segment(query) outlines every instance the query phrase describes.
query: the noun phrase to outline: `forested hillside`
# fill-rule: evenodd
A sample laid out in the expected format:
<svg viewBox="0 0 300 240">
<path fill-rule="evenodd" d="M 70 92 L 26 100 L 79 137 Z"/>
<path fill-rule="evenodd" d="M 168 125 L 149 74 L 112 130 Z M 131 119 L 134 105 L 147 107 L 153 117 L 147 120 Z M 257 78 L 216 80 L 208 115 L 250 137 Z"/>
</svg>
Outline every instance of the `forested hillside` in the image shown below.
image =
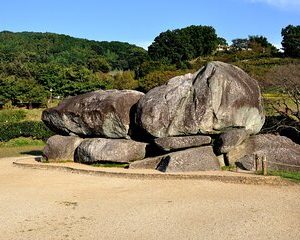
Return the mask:
<svg viewBox="0 0 300 240">
<path fill-rule="evenodd" d="M 44 100 L 51 88 L 54 96 L 65 96 L 99 88 L 110 88 L 115 87 L 112 80 L 100 75 L 116 69 L 121 70 L 136 69 L 147 56 L 147 52 L 142 48 L 127 43 L 117 42 L 100 42 L 74 38 L 69 36 L 50 33 L 36 33 L 30 32 L 14 33 L 5 31 L 0 33 L 0 97 L 2 101 L 9 99 L 14 103 L 22 101 L 25 102 L 40 102 Z"/>
<path fill-rule="evenodd" d="M 182 29 L 168 30 L 159 34 L 147 50 L 132 44 L 114 41 L 110 42 L 102 42 L 76 38 L 65 35 L 50 33 L 42 33 L 26 32 L 16 33 L 5 31 L 0 33 L 0 105 L 14 106 L 45 106 L 51 98 L 62 98 L 98 89 L 135 89 L 146 92 L 156 86 L 163 84 L 172 77 L 189 72 L 194 72 L 208 62 L 214 60 L 221 61 L 234 64 L 242 68 L 253 77 L 258 80 L 264 92 L 277 92 L 286 84 L 300 84 L 300 26 L 288 26 L 282 30 L 283 39 L 282 43 L 284 52 L 280 52 L 263 36 L 250 36 L 246 38 L 237 38 L 232 40 L 233 44 L 229 46 L 224 38 L 217 35 L 215 29 L 209 26 L 194 25 Z"/>
</svg>

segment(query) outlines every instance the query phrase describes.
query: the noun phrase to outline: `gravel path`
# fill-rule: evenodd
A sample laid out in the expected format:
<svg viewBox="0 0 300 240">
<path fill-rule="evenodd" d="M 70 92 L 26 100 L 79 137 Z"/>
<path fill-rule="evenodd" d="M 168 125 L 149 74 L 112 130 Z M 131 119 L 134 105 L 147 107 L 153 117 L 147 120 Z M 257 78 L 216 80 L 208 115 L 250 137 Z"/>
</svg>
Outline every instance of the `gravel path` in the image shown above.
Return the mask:
<svg viewBox="0 0 300 240">
<path fill-rule="evenodd" d="M 156 239 L 268 239 L 300 239 L 300 186 L 258 186 L 195 180 L 142 180 L 91 176 L 52 170 L 23 169 L 12 165 L 13 159 L 0 159 L 0 239 L 41 239 L 45 240 L 70 239 Z"/>
</svg>

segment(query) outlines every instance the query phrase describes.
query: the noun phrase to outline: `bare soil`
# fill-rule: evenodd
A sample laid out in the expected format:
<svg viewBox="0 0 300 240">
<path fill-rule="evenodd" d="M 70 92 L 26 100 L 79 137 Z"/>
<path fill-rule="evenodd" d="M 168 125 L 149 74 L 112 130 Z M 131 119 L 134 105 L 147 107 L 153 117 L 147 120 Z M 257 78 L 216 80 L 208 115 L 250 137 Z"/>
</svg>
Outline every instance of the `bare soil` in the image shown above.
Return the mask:
<svg viewBox="0 0 300 240">
<path fill-rule="evenodd" d="M 300 186 L 276 186 L 248 185 L 196 180 L 146 180 L 93 176 L 54 170 L 43 170 L 19 168 L 12 165 L 13 158 L 0 159 L 0 239 L 41 239 L 45 240 L 56 239 L 96 239 L 219 239 L 300 239 Z"/>
</svg>

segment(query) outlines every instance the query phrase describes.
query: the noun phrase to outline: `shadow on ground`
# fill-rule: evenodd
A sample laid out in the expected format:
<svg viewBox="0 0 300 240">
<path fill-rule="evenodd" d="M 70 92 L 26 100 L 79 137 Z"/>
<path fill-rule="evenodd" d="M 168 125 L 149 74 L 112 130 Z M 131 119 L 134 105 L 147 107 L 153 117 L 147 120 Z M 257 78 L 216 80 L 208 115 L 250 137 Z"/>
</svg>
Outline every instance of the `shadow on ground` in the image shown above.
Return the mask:
<svg viewBox="0 0 300 240">
<path fill-rule="evenodd" d="M 23 155 L 28 155 L 39 156 L 43 154 L 43 152 L 39 150 L 33 150 L 31 151 L 25 151 L 20 153 Z"/>
</svg>

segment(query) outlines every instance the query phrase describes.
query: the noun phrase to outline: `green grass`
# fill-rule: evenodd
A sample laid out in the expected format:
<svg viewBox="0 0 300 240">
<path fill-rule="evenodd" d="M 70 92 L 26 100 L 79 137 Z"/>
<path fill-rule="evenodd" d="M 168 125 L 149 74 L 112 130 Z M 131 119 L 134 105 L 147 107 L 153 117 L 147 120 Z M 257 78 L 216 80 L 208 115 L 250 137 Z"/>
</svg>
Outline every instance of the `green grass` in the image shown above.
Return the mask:
<svg viewBox="0 0 300 240">
<path fill-rule="evenodd" d="M 125 168 L 129 166 L 129 164 L 127 163 L 94 163 L 96 164 L 92 164 L 91 166 L 96 167 L 101 167 L 116 168 Z"/>
<path fill-rule="evenodd" d="M 26 117 L 26 112 L 22 109 L 4 109 L 0 111 L 0 123 L 15 122 L 19 122 L 25 119 Z"/>
<path fill-rule="evenodd" d="M 12 109 L 4 109 L 0 110 L 0 122 L 12 122 L 31 121 L 41 121 L 42 112 L 47 108 L 36 108 L 32 109 L 18 108 L 14 108 Z M 56 100 L 49 104 L 48 108 L 49 107 L 54 107 L 58 105 L 60 101 Z"/>
<path fill-rule="evenodd" d="M 283 178 L 284 178 L 300 183 L 300 172 L 296 172 L 282 171 L 268 171 L 268 174 L 274 176 L 279 176 Z"/>
<path fill-rule="evenodd" d="M 236 166 L 232 165 L 228 165 L 230 166 L 222 166 L 221 169 L 223 171 L 229 171 L 236 170 Z"/>
<path fill-rule="evenodd" d="M 31 146 L 43 146 L 45 145 L 44 141 L 36 139 L 21 137 L 13 139 L 12 139 L 6 142 L 0 142 L 0 148 L 14 147 Z"/>
<path fill-rule="evenodd" d="M 46 143 L 41 140 L 36 140 L 36 139 L 20 137 L 20 138 L 13 139 L 7 142 L 0 142 L 0 158 L 10 157 L 14 157 L 30 155 L 41 155 L 45 144 Z"/>
<path fill-rule="evenodd" d="M 16 157 L 23 156 L 33 155 L 37 156 L 42 155 L 42 151 L 44 147 L 45 146 L 22 146 L 20 147 L 1 147 L 0 150 L 0 158 L 12 157 Z"/>
</svg>

